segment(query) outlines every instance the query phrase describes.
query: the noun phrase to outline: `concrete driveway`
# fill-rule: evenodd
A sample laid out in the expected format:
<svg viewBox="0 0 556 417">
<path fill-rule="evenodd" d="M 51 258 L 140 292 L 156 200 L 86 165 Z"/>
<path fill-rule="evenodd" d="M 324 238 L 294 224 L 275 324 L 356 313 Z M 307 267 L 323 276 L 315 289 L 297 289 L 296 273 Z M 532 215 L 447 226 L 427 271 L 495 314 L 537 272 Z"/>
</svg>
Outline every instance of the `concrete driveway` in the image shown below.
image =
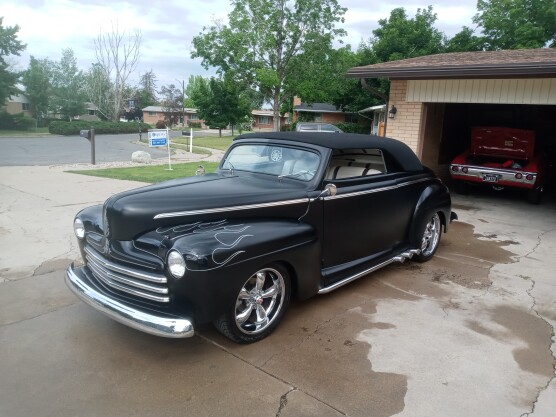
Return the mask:
<svg viewBox="0 0 556 417">
<path fill-rule="evenodd" d="M 374 416 L 461 417 L 553 416 L 556 404 L 554 325 L 556 325 L 556 201 L 537 206 L 491 194 L 454 197 L 454 208 L 460 218 L 443 238 L 436 257 L 428 263 L 390 266 L 326 296 L 292 304 L 282 324 L 272 336 L 254 345 L 242 346 L 233 344 L 205 325 L 192 340 L 168 340 L 143 334 L 118 324 L 76 300 L 63 283 L 65 265 L 78 258 L 72 228 L 73 215 L 83 207 L 100 202 L 112 194 L 141 184 L 63 173 L 61 167 L 0 167 L 0 416 L 343 416 Z"/>
</svg>

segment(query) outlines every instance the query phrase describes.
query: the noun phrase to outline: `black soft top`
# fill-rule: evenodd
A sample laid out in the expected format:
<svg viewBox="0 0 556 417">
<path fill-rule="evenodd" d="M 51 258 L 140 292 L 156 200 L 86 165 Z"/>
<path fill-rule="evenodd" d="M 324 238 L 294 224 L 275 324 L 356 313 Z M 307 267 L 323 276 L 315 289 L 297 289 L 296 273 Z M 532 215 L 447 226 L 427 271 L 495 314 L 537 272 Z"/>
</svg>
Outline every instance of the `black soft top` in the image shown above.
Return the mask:
<svg viewBox="0 0 556 417">
<path fill-rule="evenodd" d="M 348 149 L 368 149 L 370 148 L 383 150 L 396 159 L 405 171 L 423 171 L 423 166 L 413 151 L 404 143 L 394 139 L 372 135 L 367 135 L 347 133 L 302 132 L 258 132 L 238 136 L 233 140 L 246 139 L 261 139 L 284 140 L 315 145 L 333 149 L 343 150 Z"/>
</svg>

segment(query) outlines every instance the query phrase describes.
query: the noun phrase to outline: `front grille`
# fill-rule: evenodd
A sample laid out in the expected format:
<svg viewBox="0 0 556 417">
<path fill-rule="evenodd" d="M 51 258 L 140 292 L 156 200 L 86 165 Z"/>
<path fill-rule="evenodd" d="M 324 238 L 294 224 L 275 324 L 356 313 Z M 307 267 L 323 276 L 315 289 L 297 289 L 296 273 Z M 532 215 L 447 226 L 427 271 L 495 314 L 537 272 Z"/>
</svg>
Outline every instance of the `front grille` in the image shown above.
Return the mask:
<svg viewBox="0 0 556 417">
<path fill-rule="evenodd" d="M 117 264 L 109 261 L 103 256 L 90 247 L 86 246 L 85 249 L 87 265 L 93 274 L 100 282 L 113 289 L 146 299 L 163 303 L 168 303 L 170 299 L 168 295 L 167 278 L 163 275 L 144 272 L 140 270 Z"/>
</svg>

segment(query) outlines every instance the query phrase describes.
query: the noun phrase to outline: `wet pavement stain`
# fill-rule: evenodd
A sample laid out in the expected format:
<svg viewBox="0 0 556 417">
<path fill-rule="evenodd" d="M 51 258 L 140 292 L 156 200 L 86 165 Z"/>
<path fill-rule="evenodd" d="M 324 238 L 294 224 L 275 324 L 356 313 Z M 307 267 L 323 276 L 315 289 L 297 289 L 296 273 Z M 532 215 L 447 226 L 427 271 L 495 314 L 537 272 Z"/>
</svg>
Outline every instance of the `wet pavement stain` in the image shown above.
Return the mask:
<svg viewBox="0 0 556 417">
<path fill-rule="evenodd" d="M 469 321 L 467 327 L 476 332 L 493 338 L 500 341 L 509 342 L 513 339 L 517 338 L 523 341 L 527 346 L 518 348 L 513 350 L 514 359 L 522 370 L 530 372 L 547 377 L 553 376 L 553 372 L 556 361 L 553 356 L 547 341 L 553 336 L 552 329 L 544 320 L 529 311 L 523 310 L 510 306 L 502 305 L 486 311 L 492 321 L 503 327 L 505 331 L 489 329 L 477 321 Z"/>
<path fill-rule="evenodd" d="M 498 264 L 512 263 L 516 261 L 512 257 L 514 253 L 504 247 L 520 243 L 512 241 L 496 241 L 497 235 L 493 234 L 485 235 L 474 233 L 474 226 L 463 222 L 456 222 L 451 225 L 450 232 L 443 235 L 435 258 L 429 262 L 423 265 L 421 272 L 429 275 L 431 281 L 437 284 L 443 284 L 450 282 L 472 289 L 484 289 L 489 287 L 492 283 L 489 277 L 489 272 L 493 265 Z M 492 240 L 484 240 L 485 237 Z"/>
</svg>

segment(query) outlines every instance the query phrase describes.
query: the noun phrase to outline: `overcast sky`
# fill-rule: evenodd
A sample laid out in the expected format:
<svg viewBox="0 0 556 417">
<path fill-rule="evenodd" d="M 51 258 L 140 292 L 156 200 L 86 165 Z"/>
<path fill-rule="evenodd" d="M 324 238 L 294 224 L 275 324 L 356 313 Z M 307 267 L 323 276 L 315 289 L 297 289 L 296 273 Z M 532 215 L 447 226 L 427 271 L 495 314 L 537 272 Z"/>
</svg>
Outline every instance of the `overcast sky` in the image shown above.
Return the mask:
<svg viewBox="0 0 556 417">
<path fill-rule="evenodd" d="M 179 84 L 177 80 L 187 80 L 190 75 L 214 76 L 214 70 L 206 71 L 200 66 L 200 60 L 191 60 L 190 55 L 192 38 L 198 34 L 215 19 L 225 19 L 230 9 L 229 0 L 16 0 L 1 0 L 0 16 L 4 16 L 3 26 L 20 25 L 19 39 L 28 45 L 25 51 L 14 63 L 19 69 L 27 68 L 30 56 L 60 60 L 62 48 L 73 48 L 79 65 L 85 71 L 94 61 L 93 41 L 101 28 L 106 31 L 110 30 L 112 22 L 117 22 L 121 30 L 139 29 L 142 34 L 142 46 L 140 63 L 132 82 L 137 83 L 140 74 L 152 69 L 158 78 L 158 87 L 169 83 Z M 361 40 L 368 40 L 379 19 L 388 17 L 391 10 L 397 7 L 404 7 L 409 16 L 413 16 L 418 8 L 426 8 L 430 3 L 438 17 L 436 27 L 450 37 L 459 32 L 464 25 L 474 27 L 471 20 L 476 11 L 477 0 L 432 0 L 423 2 L 412 0 L 399 0 L 391 3 L 368 0 L 338 0 L 341 5 L 348 8 L 343 27 L 349 35 L 343 41 L 356 49 Z"/>
</svg>

